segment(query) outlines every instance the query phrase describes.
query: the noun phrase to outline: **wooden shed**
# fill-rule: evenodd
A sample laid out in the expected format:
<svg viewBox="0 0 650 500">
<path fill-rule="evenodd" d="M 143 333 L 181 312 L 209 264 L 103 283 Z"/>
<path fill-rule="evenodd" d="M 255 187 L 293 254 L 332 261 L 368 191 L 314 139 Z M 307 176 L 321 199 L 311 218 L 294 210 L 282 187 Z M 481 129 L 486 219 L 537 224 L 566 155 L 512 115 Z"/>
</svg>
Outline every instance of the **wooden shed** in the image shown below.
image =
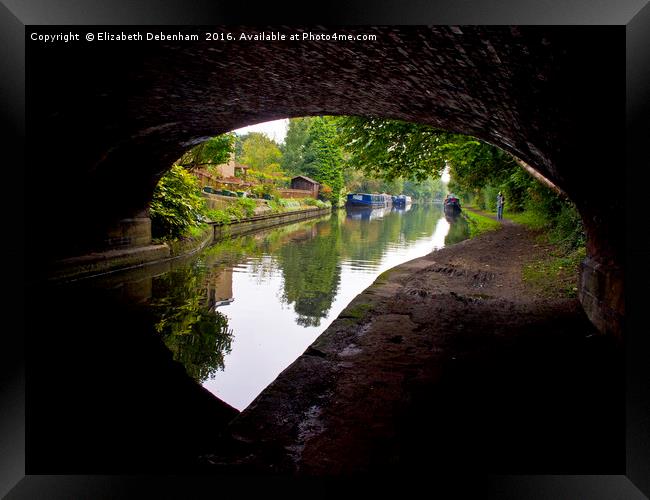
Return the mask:
<svg viewBox="0 0 650 500">
<path fill-rule="evenodd" d="M 313 198 L 317 198 L 320 184 L 316 181 L 308 177 L 304 176 L 296 176 L 291 179 L 291 189 L 294 190 L 306 191 L 310 192 Z"/>
</svg>

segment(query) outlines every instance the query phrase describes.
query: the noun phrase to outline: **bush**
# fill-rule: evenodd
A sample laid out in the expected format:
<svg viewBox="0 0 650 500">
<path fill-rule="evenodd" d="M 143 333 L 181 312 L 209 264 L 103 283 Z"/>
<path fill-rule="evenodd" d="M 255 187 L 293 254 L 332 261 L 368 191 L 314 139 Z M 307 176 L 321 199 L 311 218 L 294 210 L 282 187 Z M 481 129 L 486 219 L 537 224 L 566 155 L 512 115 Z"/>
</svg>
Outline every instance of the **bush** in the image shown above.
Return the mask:
<svg viewBox="0 0 650 500">
<path fill-rule="evenodd" d="M 266 183 L 255 186 L 251 189 L 252 193 L 256 195 L 259 198 L 263 198 L 265 195 L 269 197 L 277 196 L 277 190 L 274 185 L 269 183 Z"/>
<path fill-rule="evenodd" d="M 496 212 L 496 201 L 498 193 L 500 190 L 499 188 L 489 185 L 482 190 L 478 207 L 489 212 Z M 508 198 L 505 199 L 508 201 Z"/>
<path fill-rule="evenodd" d="M 295 209 L 300 208 L 300 201 L 299 201 L 295 199 L 288 199 L 280 198 L 278 201 L 280 205 L 284 208 L 289 209 Z"/>
<path fill-rule="evenodd" d="M 311 206 L 315 206 L 319 208 L 322 208 L 331 207 L 331 202 L 328 201 L 324 201 L 312 198 L 305 198 L 300 201 L 304 205 Z"/>
<path fill-rule="evenodd" d="M 154 191 L 152 201 L 150 205 L 150 215 L 152 222 L 152 235 L 156 237 L 177 238 L 186 236 L 191 228 L 199 225 L 205 212 L 205 200 L 200 194 L 200 188 L 197 180 L 189 172 L 179 165 L 174 165 L 160 180 Z"/>
<path fill-rule="evenodd" d="M 284 209 L 279 200 L 276 199 L 272 199 L 268 201 L 268 205 L 271 209 L 273 214 L 274 213 L 278 213 L 283 211 Z"/>
<path fill-rule="evenodd" d="M 236 203 L 236 204 L 241 210 L 245 217 L 251 217 L 255 215 L 255 209 L 257 205 L 253 199 L 245 198 L 239 198 Z"/>
<path fill-rule="evenodd" d="M 213 210 L 208 210 L 206 214 L 209 219 L 213 222 L 223 224 L 228 224 L 230 221 L 230 217 L 226 211 L 222 210 L 212 209 Z"/>
<path fill-rule="evenodd" d="M 578 248 L 583 246 L 586 241 L 586 237 L 581 217 L 575 206 L 570 202 L 564 201 L 553 220 L 554 226 L 550 234 L 551 241 L 557 243 L 563 244 L 571 248 Z"/>
</svg>

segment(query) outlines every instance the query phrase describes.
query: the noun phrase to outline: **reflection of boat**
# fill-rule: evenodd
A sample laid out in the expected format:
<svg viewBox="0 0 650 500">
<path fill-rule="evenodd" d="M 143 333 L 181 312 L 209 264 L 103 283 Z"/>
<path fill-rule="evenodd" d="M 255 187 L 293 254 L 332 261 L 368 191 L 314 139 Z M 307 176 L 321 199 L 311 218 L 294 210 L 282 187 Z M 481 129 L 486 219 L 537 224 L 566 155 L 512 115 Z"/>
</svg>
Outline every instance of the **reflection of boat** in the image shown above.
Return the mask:
<svg viewBox="0 0 650 500">
<path fill-rule="evenodd" d="M 459 216 L 462 214 L 459 210 L 458 212 L 454 212 L 446 213 L 445 211 L 445 219 L 448 223 L 453 224 L 459 220 L 463 218 Z"/>
<path fill-rule="evenodd" d="M 403 207 L 405 206 L 399 207 L 401 206 L 393 206 L 392 208 L 392 212 L 397 212 L 398 214 L 402 214 L 411 210 L 412 206 L 411 205 L 407 205 L 407 206 Z"/>
<path fill-rule="evenodd" d="M 412 200 L 410 196 L 404 195 L 400 195 L 396 196 L 393 196 L 393 205 L 399 207 L 403 207 L 410 206 L 412 202 Z"/>
<path fill-rule="evenodd" d="M 392 199 L 390 195 L 384 194 L 351 193 L 347 195 L 347 199 L 346 206 L 367 207 L 383 207 L 390 206 Z"/>
<path fill-rule="evenodd" d="M 354 220 L 372 220 L 381 218 L 392 210 L 389 207 L 379 208 L 349 207 L 348 206 L 347 213 L 347 218 Z"/>
</svg>

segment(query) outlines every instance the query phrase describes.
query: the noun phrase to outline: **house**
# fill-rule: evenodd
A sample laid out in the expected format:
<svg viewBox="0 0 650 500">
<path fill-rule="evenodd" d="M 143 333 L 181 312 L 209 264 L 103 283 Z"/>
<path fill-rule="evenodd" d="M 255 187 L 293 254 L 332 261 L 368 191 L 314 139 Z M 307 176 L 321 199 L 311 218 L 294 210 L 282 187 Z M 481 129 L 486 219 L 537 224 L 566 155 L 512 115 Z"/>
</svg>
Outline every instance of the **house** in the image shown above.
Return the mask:
<svg viewBox="0 0 650 500">
<path fill-rule="evenodd" d="M 220 164 L 216 165 L 212 164 L 203 164 L 198 166 L 193 172 L 199 180 L 201 187 L 209 186 L 214 187 L 224 186 L 236 189 L 251 186 L 251 184 L 246 181 L 248 166 L 237 163 L 233 153 L 227 163 Z"/>
<path fill-rule="evenodd" d="M 291 189 L 309 192 L 308 196 L 315 198 L 319 197 L 318 196 L 320 184 L 316 181 L 308 177 L 300 175 L 302 176 L 296 176 L 291 179 Z"/>
<path fill-rule="evenodd" d="M 245 179 L 247 171 L 249 167 L 238 163 L 235 161 L 234 152 L 227 163 L 225 163 L 213 166 L 216 171 L 222 178 L 227 179 L 235 177 Z"/>
</svg>

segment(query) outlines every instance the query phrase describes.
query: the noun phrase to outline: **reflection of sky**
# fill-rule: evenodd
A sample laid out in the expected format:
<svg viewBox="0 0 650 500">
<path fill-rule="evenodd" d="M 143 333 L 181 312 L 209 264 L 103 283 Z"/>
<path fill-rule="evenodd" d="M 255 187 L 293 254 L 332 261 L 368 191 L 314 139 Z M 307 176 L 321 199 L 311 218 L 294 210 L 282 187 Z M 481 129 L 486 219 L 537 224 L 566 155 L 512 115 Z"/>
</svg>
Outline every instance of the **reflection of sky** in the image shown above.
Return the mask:
<svg viewBox="0 0 650 500">
<path fill-rule="evenodd" d="M 341 278 L 338 292 L 327 315 L 317 327 L 304 327 L 297 324 L 293 304 L 282 304 L 283 278 L 281 270 L 270 262 L 273 257 L 265 256 L 259 259 L 250 259 L 234 268 L 232 278 L 233 302 L 217 309 L 228 317 L 229 327 L 234 333 L 231 353 L 224 356 L 225 371 L 217 371 L 214 377 L 205 382 L 203 386 L 221 399 L 236 408 L 242 410 L 313 342 L 341 312 L 353 298 L 373 283 L 377 276 L 386 270 L 402 263 L 425 255 L 436 249 L 443 247 L 449 224 L 443 216 L 438 221 L 433 234 L 423 235 L 415 241 L 405 242 L 402 238 L 389 244 L 380 261 L 376 262 L 353 260 L 342 260 L 341 265 Z M 259 273 L 260 268 L 264 269 L 264 274 Z"/>
</svg>

